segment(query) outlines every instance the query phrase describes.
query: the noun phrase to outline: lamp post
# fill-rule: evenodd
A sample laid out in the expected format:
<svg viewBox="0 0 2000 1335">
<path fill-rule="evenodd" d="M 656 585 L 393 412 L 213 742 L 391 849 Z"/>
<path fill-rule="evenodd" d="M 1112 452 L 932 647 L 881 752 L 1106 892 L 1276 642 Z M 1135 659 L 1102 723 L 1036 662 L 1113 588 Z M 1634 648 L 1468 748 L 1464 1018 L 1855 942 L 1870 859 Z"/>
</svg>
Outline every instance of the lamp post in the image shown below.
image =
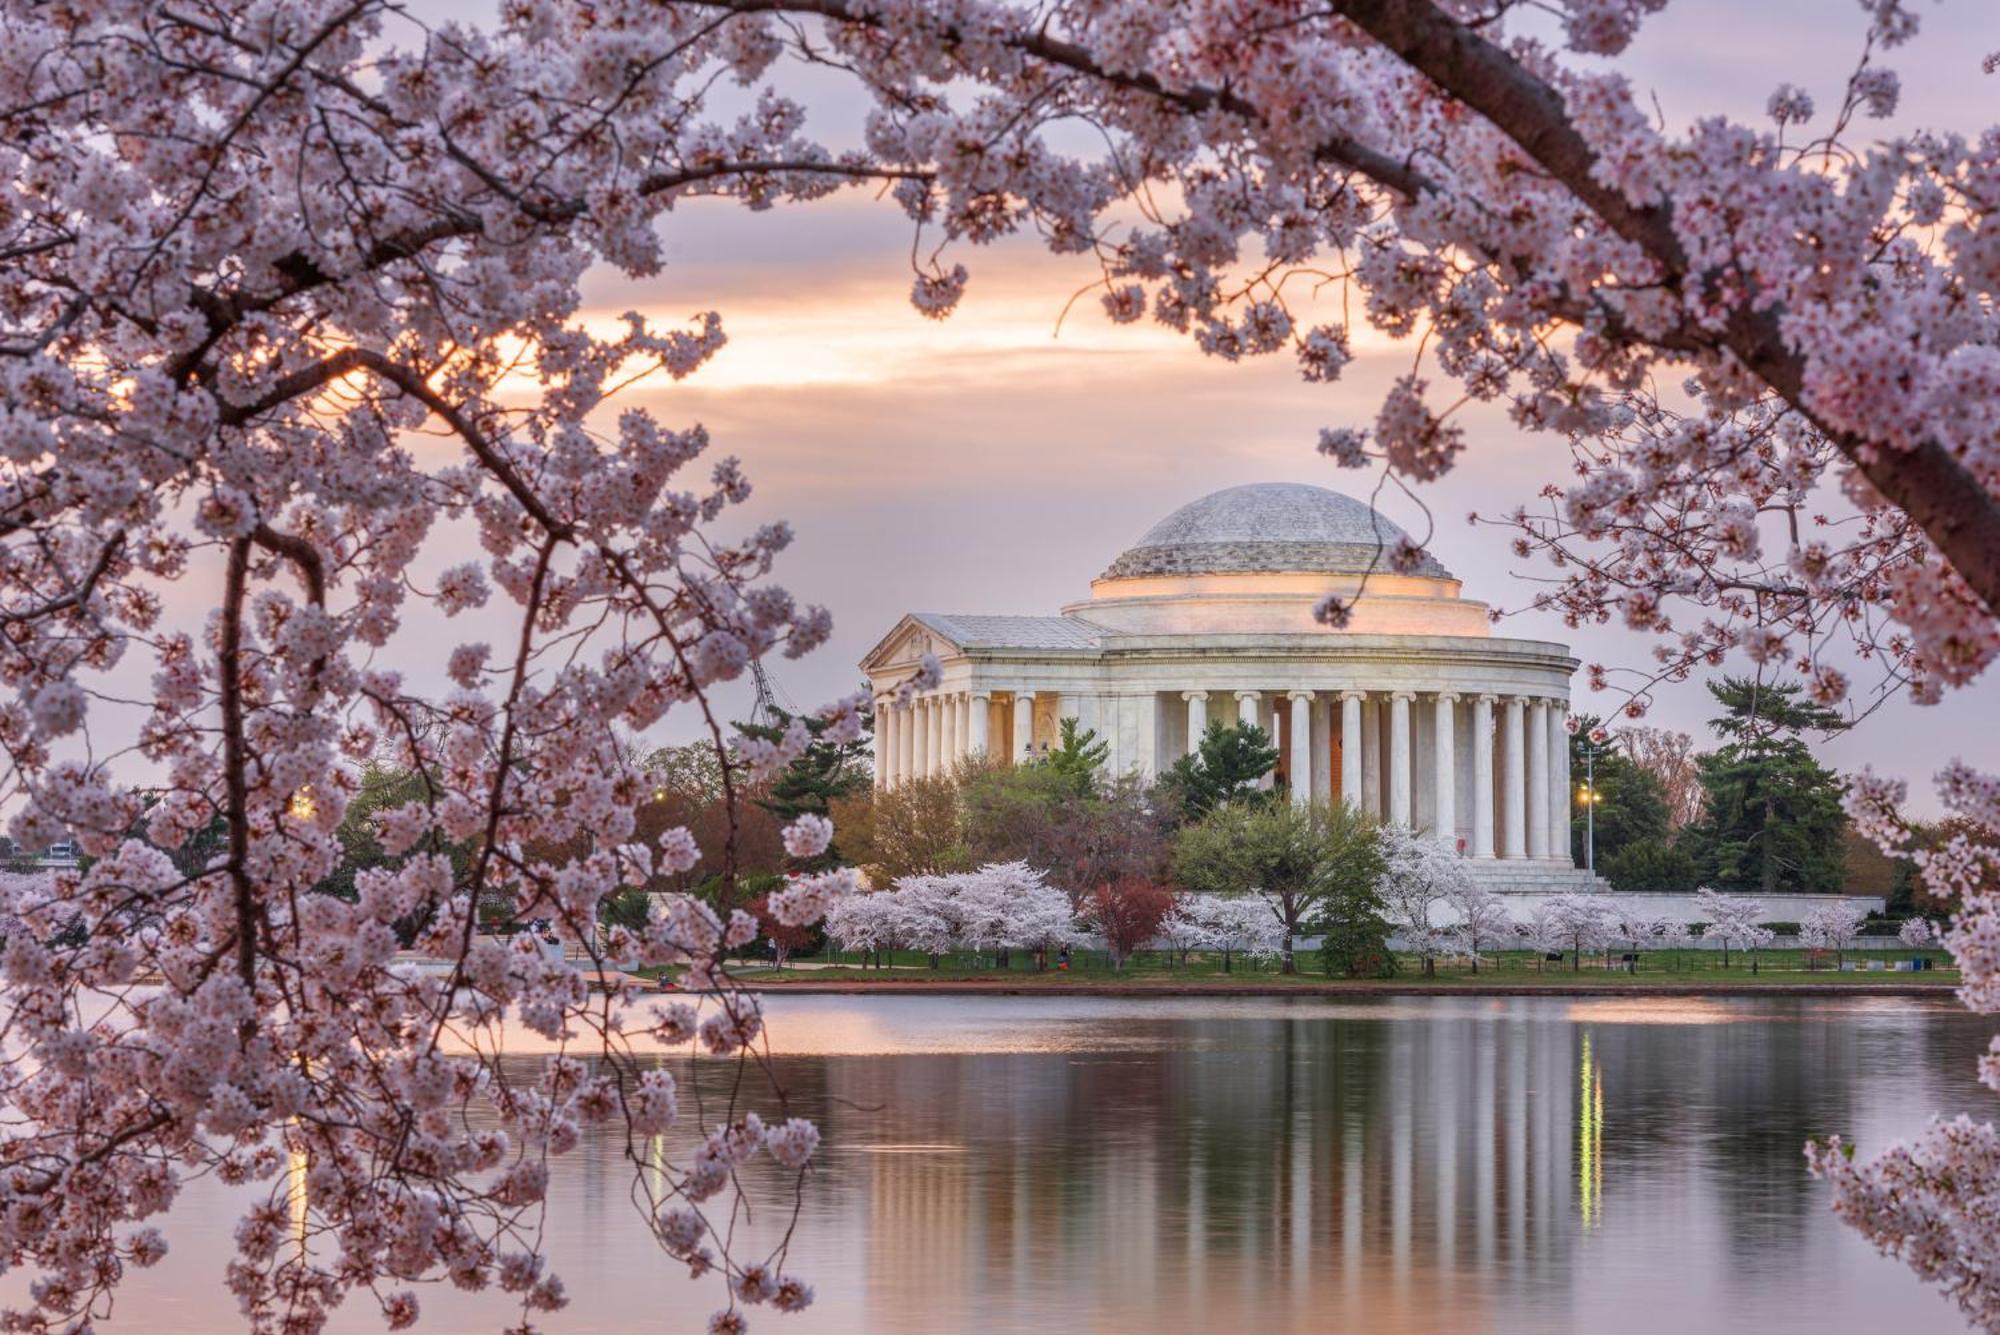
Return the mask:
<svg viewBox="0 0 2000 1335">
<path fill-rule="evenodd" d="M 1578 800 L 1584 804 L 1586 813 L 1586 871 L 1594 876 L 1594 809 L 1602 799 L 1594 783 L 1594 757 L 1598 749 L 1595 734 L 1586 737 L 1582 747 L 1586 763 L 1586 780 L 1579 790 Z"/>
</svg>

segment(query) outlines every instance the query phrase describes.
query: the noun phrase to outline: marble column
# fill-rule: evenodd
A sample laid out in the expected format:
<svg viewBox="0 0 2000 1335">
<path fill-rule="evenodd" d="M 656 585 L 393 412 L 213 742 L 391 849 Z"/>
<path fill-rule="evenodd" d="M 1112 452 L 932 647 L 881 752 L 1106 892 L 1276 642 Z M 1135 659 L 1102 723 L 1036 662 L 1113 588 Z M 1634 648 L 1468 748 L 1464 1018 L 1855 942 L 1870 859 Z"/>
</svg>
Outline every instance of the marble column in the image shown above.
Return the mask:
<svg viewBox="0 0 2000 1335">
<path fill-rule="evenodd" d="M 922 778 L 928 775 L 929 754 L 928 698 L 919 696 L 910 701 L 908 708 L 912 721 L 912 742 L 910 775 L 912 779 Z"/>
<path fill-rule="evenodd" d="M 875 788 L 879 792 L 893 784 L 893 733 L 892 728 L 893 712 L 886 702 L 878 700 L 875 705 L 875 725 L 874 738 L 875 760 Z"/>
<path fill-rule="evenodd" d="M 1434 722 L 1434 784 L 1435 832 L 1438 839 L 1446 848 L 1455 851 L 1457 847 L 1455 797 L 1456 776 L 1455 772 L 1456 750 L 1454 730 L 1454 714 L 1458 696 L 1450 692 L 1441 692 L 1436 696 Z"/>
<path fill-rule="evenodd" d="M 1122 756 L 1118 773 L 1135 772 L 1145 781 L 1151 781 L 1157 774 L 1159 768 L 1156 755 L 1159 724 L 1158 715 L 1158 694 L 1148 691 L 1131 698 L 1135 725 L 1132 738 L 1133 746 L 1129 755 Z M 1124 714 L 1121 704 L 1121 720 Z"/>
<path fill-rule="evenodd" d="M 899 785 L 909 782 L 916 775 L 916 703 L 913 699 L 895 707 L 897 739 L 897 781 Z"/>
<path fill-rule="evenodd" d="M 1032 692 L 1018 690 L 1014 694 L 1013 745 L 1015 763 L 1024 763 L 1032 755 L 1033 734 L 1034 696 Z"/>
<path fill-rule="evenodd" d="M 1183 691 L 1180 696 L 1186 703 L 1187 740 L 1186 754 L 1194 754 L 1199 748 L 1200 742 L 1207 726 L 1207 707 L 1208 693 L 1204 691 Z"/>
<path fill-rule="evenodd" d="M 1372 694 L 1364 698 L 1362 705 L 1362 807 L 1364 814 L 1379 820 L 1384 816 L 1382 772 L 1381 717 L 1381 701 Z"/>
<path fill-rule="evenodd" d="M 1310 727 L 1312 746 L 1312 800 L 1321 804 L 1330 804 L 1332 799 L 1331 730 L 1332 697 L 1325 693 L 1317 693 L 1310 707 Z"/>
<path fill-rule="evenodd" d="M 1495 789 L 1493 713 L 1494 695 L 1482 694 L 1475 699 L 1473 715 L 1473 747 L 1474 765 L 1473 788 L 1473 856 L 1481 858 L 1495 857 L 1495 827 L 1493 806 Z"/>
<path fill-rule="evenodd" d="M 1504 703 L 1504 774 L 1501 792 L 1502 837 L 1500 855 L 1507 859 L 1519 859 L 1525 856 L 1526 821 L 1524 808 L 1526 793 L 1524 718 L 1524 700 L 1520 697 L 1508 697 Z"/>
<path fill-rule="evenodd" d="M 1528 853 L 1531 858 L 1545 860 L 1551 856 L 1549 806 L 1548 802 L 1550 762 L 1547 701 L 1537 698 L 1531 701 L 1528 710 L 1528 781 L 1525 804 L 1528 815 Z"/>
<path fill-rule="evenodd" d="M 1294 805 L 1304 806 L 1312 801 L 1313 772 L 1311 714 L 1314 695 L 1312 691 L 1293 691 L 1288 693 L 1290 746 L 1290 795 Z"/>
<path fill-rule="evenodd" d="M 1343 802 L 1357 810 L 1362 810 L 1362 707 L 1364 697 L 1362 693 L 1349 691 L 1341 694 L 1342 709 L 1341 720 L 1342 753 L 1341 768 L 1341 795 Z"/>
<path fill-rule="evenodd" d="M 1411 693 L 1398 691 L 1391 694 L 1390 715 L 1390 766 L 1389 819 L 1392 824 L 1408 827 L 1412 824 L 1411 721 L 1410 707 L 1413 699 Z"/>
<path fill-rule="evenodd" d="M 969 710 L 967 744 L 967 755 L 977 757 L 984 757 L 988 751 L 990 724 L 990 694 L 983 692 L 971 692 L 968 697 Z"/>
<path fill-rule="evenodd" d="M 1567 701 L 1551 701 L 1549 734 L 1552 759 L 1550 793 L 1550 811 L 1552 856 L 1566 866 L 1574 866 L 1574 856 L 1570 814 L 1571 762 L 1567 720 Z"/>
<path fill-rule="evenodd" d="M 970 695 L 960 691 L 953 696 L 950 716 L 952 732 L 950 747 L 950 758 L 954 767 L 966 757 L 968 747 Z"/>
<path fill-rule="evenodd" d="M 1261 726 L 1261 716 L 1260 712 L 1261 692 L 1240 690 L 1234 693 L 1238 704 L 1238 718 L 1240 723 Z"/>
</svg>

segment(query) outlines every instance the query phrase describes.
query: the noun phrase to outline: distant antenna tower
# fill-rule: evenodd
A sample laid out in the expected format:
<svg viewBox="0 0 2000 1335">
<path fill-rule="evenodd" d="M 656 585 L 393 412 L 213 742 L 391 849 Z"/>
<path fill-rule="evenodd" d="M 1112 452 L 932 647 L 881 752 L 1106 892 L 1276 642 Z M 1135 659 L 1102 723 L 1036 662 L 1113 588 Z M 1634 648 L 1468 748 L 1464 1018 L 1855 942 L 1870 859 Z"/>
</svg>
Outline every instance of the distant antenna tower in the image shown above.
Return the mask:
<svg viewBox="0 0 2000 1335">
<path fill-rule="evenodd" d="M 752 659 L 751 668 L 756 689 L 756 696 L 750 720 L 751 725 L 758 726 L 774 723 L 776 715 L 795 716 L 799 711 L 794 701 L 775 686 L 766 672 L 761 659 Z"/>
</svg>

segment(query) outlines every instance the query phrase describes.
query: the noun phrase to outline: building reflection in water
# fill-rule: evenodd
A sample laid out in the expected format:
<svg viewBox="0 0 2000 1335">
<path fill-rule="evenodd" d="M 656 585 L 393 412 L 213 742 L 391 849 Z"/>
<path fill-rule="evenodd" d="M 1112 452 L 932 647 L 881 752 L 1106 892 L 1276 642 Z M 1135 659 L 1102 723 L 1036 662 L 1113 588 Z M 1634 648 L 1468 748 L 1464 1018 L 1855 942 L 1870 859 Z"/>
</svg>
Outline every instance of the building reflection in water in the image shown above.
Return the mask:
<svg viewBox="0 0 2000 1335">
<path fill-rule="evenodd" d="M 869 1328 L 920 1330 L 984 1324 L 1031 1330 L 1037 1312 L 1085 1331 L 1366 1324 L 1372 1330 L 1486 1329 L 1539 1315 L 1559 1319 L 1592 1262 L 1586 1251 L 1618 1207 L 1618 1250 L 1650 1246 L 1641 1234 L 1668 1196 L 1704 1212 L 1718 1264 L 1739 1266 L 1722 1178 L 1798 1177 L 1797 1148 L 1810 1133 L 1848 1119 L 1846 1082 L 1800 1076 L 1823 1048 L 1789 1023 L 1759 1026 L 1629 1016 L 1598 1027 L 1544 1001 L 1468 1002 L 1418 1023 L 1396 1014 L 1211 1020 L 1132 1029 L 1141 1052 L 1037 1052 L 842 1058 L 824 1065 L 829 1136 L 824 1227 L 861 1241 Z M 1731 1162 L 1730 1128 L 1745 1118 L 1764 1122 L 1785 1152 Z M 1735 1089 L 1734 1107 L 1716 1101 L 1662 1094 L 1703 1072 Z M 1792 1239 L 1763 1237 L 1762 1268 L 1796 1264 L 1807 1220 Z M 1613 1135 L 1612 1089 L 1637 1101 Z M 1794 1196 L 1815 1231 L 1823 1203 Z"/>
<path fill-rule="evenodd" d="M 1631 1335 L 1742 1327 L 1780 1335 L 1895 1327 L 1900 1335 L 1960 1329 L 1950 1307 L 1837 1223 L 1801 1168 L 1801 1143 L 1837 1129 L 1871 1146 L 1919 1128 L 1934 1109 L 1991 1111 L 1972 1074 L 1990 1031 L 1978 1018 L 1910 1002 L 1706 1002 L 1440 998 L 1376 1002 L 868 998 L 774 1002 L 771 1029 L 808 1049 L 775 1058 L 791 1113 L 818 1119 L 825 1135 L 787 1266 L 818 1288 L 814 1309 L 778 1324 L 797 1335 L 857 1331 L 1104 1332 L 1613 1330 Z M 687 1131 L 636 1144 L 596 1127 L 553 1177 L 544 1236 L 573 1306 L 545 1323 L 552 1335 L 703 1330 L 721 1294 L 663 1257 L 633 1211 L 690 1149 Z M 239 1327 L 221 1277 L 248 1194 L 196 1182 L 170 1222 L 168 1261 L 138 1274 L 105 1334 L 185 1335 Z M 752 1160 L 737 1255 L 777 1241 L 789 1224 L 792 1176 Z M 426 1288 L 426 1319 L 442 1330 L 491 1329 L 503 1316 L 490 1296 Z M 293 1158 L 280 1185 L 304 1229 L 308 1163 Z M 331 1335 L 380 1329 L 380 1314 L 358 1301 L 336 1316 Z M 733 1063 L 698 1064 L 721 1100 L 736 1080 Z M 510 1077 L 532 1080 L 541 1058 L 522 1052 Z"/>
</svg>

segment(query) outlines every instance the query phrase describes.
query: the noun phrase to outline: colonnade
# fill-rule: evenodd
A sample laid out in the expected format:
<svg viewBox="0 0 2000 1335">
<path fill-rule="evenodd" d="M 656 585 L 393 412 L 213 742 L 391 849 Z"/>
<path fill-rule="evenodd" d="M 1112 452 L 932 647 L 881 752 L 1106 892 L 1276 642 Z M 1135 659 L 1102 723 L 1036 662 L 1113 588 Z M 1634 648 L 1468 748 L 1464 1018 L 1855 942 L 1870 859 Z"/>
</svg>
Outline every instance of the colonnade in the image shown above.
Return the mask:
<svg viewBox="0 0 2000 1335">
<path fill-rule="evenodd" d="M 1192 749 L 1213 717 L 1233 717 L 1264 727 L 1280 745 L 1294 802 L 1344 800 L 1389 823 L 1429 829 L 1445 844 L 1477 858 L 1569 861 L 1570 772 L 1565 699 L 1551 696 L 1462 691 L 1193 689 L 1140 695 L 1059 694 L 1055 717 L 1070 717 L 1114 740 L 1115 767 L 1151 777 L 1172 762 L 1164 734 Z M 885 788 L 950 771 L 962 758 L 987 753 L 995 718 L 993 690 L 926 692 L 899 709 L 886 696 L 876 704 L 877 783 Z M 998 715 L 1015 762 L 1033 754 L 1037 692 L 1015 689 L 1010 713 Z M 1164 709 L 1178 703 L 1185 711 L 1185 729 L 1165 727 Z M 1123 719 L 1128 737 L 1118 745 L 1118 719 Z"/>
<path fill-rule="evenodd" d="M 947 774 L 962 758 L 987 752 L 989 744 L 991 692 L 933 692 L 917 696 L 899 709 L 888 696 L 876 701 L 876 780 L 878 788 L 898 786 L 912 779 Z M 1032 710 L 1032 694 L 1016 699 Z"/>
</svg>

